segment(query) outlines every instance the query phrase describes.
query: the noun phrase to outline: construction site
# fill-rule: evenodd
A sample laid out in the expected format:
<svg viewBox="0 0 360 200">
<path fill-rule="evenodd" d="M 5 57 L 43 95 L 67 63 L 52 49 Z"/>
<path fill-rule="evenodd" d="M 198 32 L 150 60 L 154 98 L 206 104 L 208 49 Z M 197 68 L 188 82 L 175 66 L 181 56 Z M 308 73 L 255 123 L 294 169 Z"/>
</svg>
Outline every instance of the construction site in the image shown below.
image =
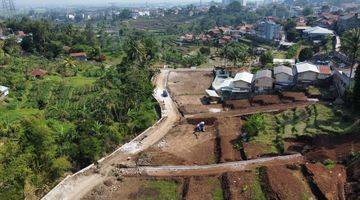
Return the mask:
<svg viewBox="0 0 360 200">
<path fill-rule="evenodd" d="M 334 134 L 338 132 L 349 132 L 347 127 L 358 127 L 359 123 L 345 113 L 339 113 L 328 102 L 314 101 L 301 92 L 287 92 L 277 95 L 260 95 L 250 99 L 234 100 L 212 104 L 204 103 L 205 93 L 214 79 L 212 69 L 192 70 L 188 69 L 170 70 L 165 69 L 153 80 L 156 87 L 154 96 L 160 104 L 163 117 L 152 127 L 99 162 L 67 178 L 46 195 L 43 199 L 82 199 L 86 200 L 107 199 L 276 199 L 357 199 L 360 162 L 352 160 L 353 153 L 360 151 L 360 135 L 355 133 L 341 134 Z M 260 116 L 265 120 L 264 129 L 253 137 L 244 132 L 244 126 L 253 116 Z M 163 95 L 164 90 L 168 92 L 168 96 Z"/>
</svg>

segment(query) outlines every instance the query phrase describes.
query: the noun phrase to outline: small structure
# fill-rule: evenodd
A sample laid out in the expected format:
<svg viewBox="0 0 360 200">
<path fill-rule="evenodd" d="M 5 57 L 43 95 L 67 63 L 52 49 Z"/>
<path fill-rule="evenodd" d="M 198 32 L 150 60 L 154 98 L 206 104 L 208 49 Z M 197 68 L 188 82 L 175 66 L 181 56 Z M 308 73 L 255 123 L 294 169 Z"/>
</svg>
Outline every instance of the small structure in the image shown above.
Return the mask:
<svg viewBox="0 0 360 200">
<path fill-rule="evenodd" d="M 318 66 L 319 72 L 318 79 L 323 80 L 328 78 L 332 76 L 332 72 L 329 66 L 324 65 L 320 65 Z"/>
<path fill-rule="evenodd" d="M 260 70 L 255 74 L 254 81 L 254 87 L 256 92 L 260 93 L 264 92 L 271 91 L 273 87 L 273 84 L 272 71 L 267 69 L 268 70 Z"/>
<path fill-rule="evenodd" d="M 87 54 L 84 52 L 80 52 L 76 53 L 71 53 L 70 56 L 71 57 L 79 61 L 87 61 Z"/>
<path fill-rule="evenodd" d="M 282 65 L 281 66 L 275 67 L 274 70 L 274 74 L 275 82 L 276 86 L 280 86 L 280 87 L 284 86 L 288 86 L 293 84 L 294 82 L 294 76 L 293 69 L 289 67 Z"/>
<path fill-rule="evenodd" d="M 211 103 L 218 103 L 221 99 L 221 98 L 217 93 L 215 90 L 208 90 L 204 91 L 206 92 L 206 97 L 208 102 Z"/>
<path fill-rule="evenodd" d="M 0 84 L 0 99 L 1 99 L 9 95 L 9 88 L 4 86 L 1 86 Z"/>
<path fill-rule="evenodd" d="M 252 88 L 252 84 L 254 76 L 254 75 L 248 72 L 244 71 L 242 72 L 240 72 L 235 75 L 232 85 L 233 87 L 241 91 L 242 92 L 251 92 Z"/>
<path fill-rule="evenodd" d="M 296 73 L 297 83 L 300 84 L 308 84 L 312 83 L 316 81 L 319 74 L 319 71 L 316 65 L 314 65 L 308 62 L 300 62 L 302 63 L 297 63 L 295 67 L 296 69 Z"/>
<path fill-rule="evenodd" d="M 46 74 L 47 76 L 47 71 L 45 70 L 40 69 L 36 69 L 31 72 L 31 76 L 34 78 L 41 78 L 45 76 Z"/>
<path fill-rule="evenodd" d="M 274 58 L 273 61 L 273 63 L 277 65 L 281 65 L 290 64 L 292 66 L 296 65 L 295 64 L 295 59 L 282 59 Z"/>
<path fill-rule="evenodd" d="M 331 30 L 317 26 L 316 27 L 312 27 L 304 30 L 303 32 L 307 38 L 308 37 L 310 39 L 322 39 L 326 37 L 327 36 L 334 36 L 334 32 Z"/>
<path fill-rule="evenodd" d="M 355 73 L 356 69 L 355 69 L 350 78 L 350 71 L 349 69 L 347 70 L 336 70 L 334 71 L 333 80 L 339 95 L 342 96 L 345 94 L 346 89 L 350 87 L 350 83 L 352 85 L 354 85 L 355 80 L 354 82 Z"/>
</svg>

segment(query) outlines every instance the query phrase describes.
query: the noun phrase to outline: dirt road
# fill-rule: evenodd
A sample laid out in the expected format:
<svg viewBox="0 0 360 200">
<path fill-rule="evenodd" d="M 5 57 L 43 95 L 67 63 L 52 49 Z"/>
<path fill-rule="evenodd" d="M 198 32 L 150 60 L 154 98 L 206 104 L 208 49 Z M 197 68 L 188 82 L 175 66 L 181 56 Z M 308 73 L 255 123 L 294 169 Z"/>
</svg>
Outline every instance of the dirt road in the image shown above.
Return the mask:
<svg viewBox="0 0 360 200">
<path fill-rule="evenodd" d="M 304 161 L 302 154 L 293 154 L 295 155 L 280 156 L 274 157 L 262 158 L 251 160 L 234 162 L 230 162 L 218 164 L 205 165 L 195 166 L 170 166 L 148 167 L 124 168 L 119 170 L 120 173 L 125 176 L 151 176 L 155 177 L 184 176 L 189 176 L 210 175 L 219 174 L 227 172 L 231 172 L 249 170 L 255 167 L 260 166 L 281 165 L 293 163 L 300 163 Z"/>
<path fill-rule="evenodd" d="M 60 199 L 65 200 L 79 199 L 92 189 L 92 188 L 101 183 L 109 176 L 109 174 L 116 164 L 126 161 L 126 159 L 146 149 L 157 142 L 166 135 L 173 126 L 173 124 L 179 120 L 180 116 L 174 103 L 170 97 L 163 97 L 162 92 L 166 87 L 169 70 L 162 70 L 160 74 L 155 77 L 154 81 L 156 88 L 154 91 L 154 96 L 161 105 L 162 111 L 162 117 L 156 124 L 145 131 L 133 140 L 118 149 L 108 156 L 100 160 L 98 166 L 92 165 L 65 179 L 49 192 L 43 199 L 46 200 Z"/>
</svg>

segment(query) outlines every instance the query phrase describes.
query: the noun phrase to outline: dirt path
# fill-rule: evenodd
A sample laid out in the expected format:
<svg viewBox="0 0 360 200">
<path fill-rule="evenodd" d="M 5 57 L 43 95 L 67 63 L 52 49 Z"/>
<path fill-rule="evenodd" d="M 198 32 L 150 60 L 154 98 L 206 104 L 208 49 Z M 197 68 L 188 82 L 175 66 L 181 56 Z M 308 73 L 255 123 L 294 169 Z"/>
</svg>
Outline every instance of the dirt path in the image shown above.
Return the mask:
<svg viewBox="0 0 360 200">
<path fill-rule="evenodd" d="M 64 200 L 79 199 L 91 190 L 92 188 L 101 183 L 108 178 L 109 174 L 116 164 L 126 161 L 128 157 L 130 157 L 146 149 L 157 142 L 166 135 L 166 134 L 180 118 L 177 108 L 171 98 L 172 97 L 162 97 L 162 91 L 166 88 L 169 71 L 167 70 L 162 70 L 161 72 L 154 80 L 156 87 L 154 92 L 154 96 L 161 105 L 162 111 L 162 117 L 156 124 L 145 131 L 133 140 L 130 142 L 124 145 L 106 157 L 100 160 L 98 166 L 92 165 L 66 178 L 48 193 L 43 199 L 46 200 L 60 199 Z"/>
<path fill-rule="evenodd" d="M 151 176 L 158 177 L 181 176 L 189 176 L 210 175 L 219 174 L 227 172 L 231 172 L 248 170 L 258 166 L 282 165 L 286 164 L 295 163 L 302 163 L 304 160 L 302 154 L 296 154 L 292 155 L 282 156 L 263 158 L 257 159 L 244 161 L 232 162 L 217 164 L 206 165 L 194 166 L 170 166 L 148 167 L 124 168 L 118 170 L 123 176 Z"/>
</svg>

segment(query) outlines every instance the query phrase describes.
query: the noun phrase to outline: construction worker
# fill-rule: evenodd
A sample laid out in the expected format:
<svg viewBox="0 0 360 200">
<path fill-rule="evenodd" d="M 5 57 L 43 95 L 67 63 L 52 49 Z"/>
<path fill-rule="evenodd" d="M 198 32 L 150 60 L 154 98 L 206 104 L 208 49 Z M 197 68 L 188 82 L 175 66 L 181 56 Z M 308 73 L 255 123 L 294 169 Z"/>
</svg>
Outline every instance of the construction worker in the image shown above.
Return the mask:
<svg viewBox="0 0 360 200">
<path fill-rule="evenodd" d="M 197 123 L 196 130 L 199 132 L 205 132 L 205 122 L 201 121 L 203 122 L 200 122 L 198 125 Z"/>
</svg>

